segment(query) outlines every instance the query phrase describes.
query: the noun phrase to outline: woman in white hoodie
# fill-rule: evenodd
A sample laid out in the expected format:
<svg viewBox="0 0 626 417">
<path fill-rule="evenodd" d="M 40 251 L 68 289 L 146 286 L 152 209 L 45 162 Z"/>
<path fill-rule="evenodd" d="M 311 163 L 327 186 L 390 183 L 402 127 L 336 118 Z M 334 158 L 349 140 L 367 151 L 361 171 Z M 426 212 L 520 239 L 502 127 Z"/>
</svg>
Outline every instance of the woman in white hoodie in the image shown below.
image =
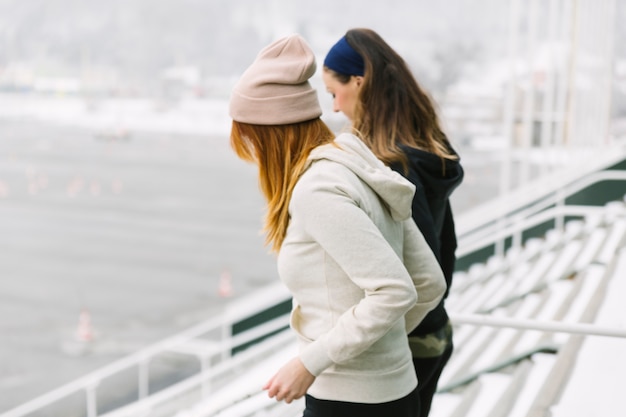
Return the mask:
<svg viewBox="0 0 626 417">
<path fill-rule="evenodd" d="M 270 397 L 289 402 L 306 395 L 305 417 L 359 415 L 408 417 L 416 414 L 416 380 L 407 335 L 439 301 L 445 290 L 445 281 L 435 258 L 410 216 L 414 186 L 384 165 L 355 135 L 343 134 L 336 138 L 322 121 L 317 95 L 308 82 L 316 68 L 314 54 L 298 34 L 275 41 L 261 51 L 233 89 L 229 112 L 233 120 L 230 143 L 240 158 L 258 164 L 260 187 L 269 204 L 265 225 L 267 242 L 278 255 L 279 276 L 294 296 L 291 325 L 300 343 L 299 354 L 284 365 L 264 386 Z"/>
</svg>

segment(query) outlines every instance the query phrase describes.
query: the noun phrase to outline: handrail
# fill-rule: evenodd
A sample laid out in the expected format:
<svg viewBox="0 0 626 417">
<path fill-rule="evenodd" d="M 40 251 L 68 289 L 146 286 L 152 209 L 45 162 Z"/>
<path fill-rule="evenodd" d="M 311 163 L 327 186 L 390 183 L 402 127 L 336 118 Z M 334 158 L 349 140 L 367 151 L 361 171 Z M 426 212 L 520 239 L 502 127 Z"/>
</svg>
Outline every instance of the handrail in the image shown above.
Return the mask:
<svg viewBox="0 0 626 417">
<path fill-rule="evenodd" d="M 531 206 L 517 211 L 513 210 L 496 218 L 477 225 L 468 230 L 458 233 L 459 248 L 463 249 L 465 253 L 468 253 L 466 248 L 475 246 L 477 241 L 485 240 L 492 236 L 494 231 L 499 231 L 523 219 L 536 214 L 545 210 L 552 205 L 559 206 L 565 206 L 564 201 L 576 193 L 590 186 L 600 182 L 612 180 L 619 181 L 626 181 L 626 171 L 620 170 L 605 170 L 592 173 L 587 176 L 574 181 L 560 189 L 551 191 L 542 197 L 537 198 Z M 498 240 L 495 238 L 492 244 Z"/>
<path fill-rule="evenodd" d="M 461 257 L 493 244 L 498 241 L 513 236 L 516 241 L 522 240 L 518 235 L 532 227 L 539 225 L 545 222 L 559 217 L 570 216 L 586 216 L 601 213 L 605 210 L 601 207 L 571 205 L 564 205 L 546 209 L 532 216 L 522 219 L 516 219 L 516 221 L 507 227 L 501 226 L 496 232 L 492 231 L 485 237 L 481 240 L 477 240 L 471 244 L 467 243 L 460 245 L 457 251 L 457 257 Z"/>
<path fill-rule="evenodd" d="M 88 406 L 87 417 L 95 417 L 99 415 L 94 404 L 95 400 L 95 390 L 101 381 L 120 372 L 147 362 L 152 358 L 167 351 L 177 351 L 175 347 L 211 331 L 230 326 L 242 318 L 240 314 L 225 314 L 226 318 L 222 317 L 215 317 L 162 341 L 116 361 L 105 367 L 92 372 L 80 378 L 20 405 L 0 415 L 0 417 L 21 417 L 61 400 L 71 395 L 82 391 L 86 393 Z M 264 335 L 284 329 L 288 324 L 288 317 L 283 315 L 239 334 L 218 342 L 218 351 L 224 353 L 230 352 L 232 348 L 257 340 Z M 279 291 L 274 291 L 274 297 L 283 293 Z M 258 306 L 262 310 L 263 306 Z"/>
<path fill-rule="evenodd" d="M 524 330 L 532 330 L 547 331 L 557 333 L 563 333 L 600 336 L 622 338 L 626 338 L 626 329 L 622 328 L 615 328 L 599 326 L 597 324 L 575 323 L 571 323 L 556 321 L 548 321 L 488 316 L 479 314 L 461 314 L 449 313 L 450 320 L 454 324 L 463 324 L 485 326 L 510 328 Z"/>
<path fill-rule="evenodd" d="M 450 321 L 456 325 L 462 324 L 516 329 L 521 330 L 534 330 L 574 334 L 589 336 L 597 336 L 626 338 L 626 329 L 620 329 L 598 326 L 594 324 L 576 323 L 570 323 L 555 321 L 546 321 L 512 318 L 495 317 L 478 314 L 459 314 L 449 313 Z M 468 384 L 479 378 L 482 374 L 496 372 L 509 366 L 531 357 L 537 353 L 544 353 L 557 354 L 560 346 L 554 345 L 546 345 L 537 347 L 504 360 L 451 382 L 437 390 L 438 394 L 450 392 L 457 388 Z"/>
<path fill-rule="evenodd" d="M 92 372 L 84 376 L 10 410 L 0 415 L 0 417 L 20 417 L 55 402 L 72 394 L 98 385 L 98 382 L 117 373 L 137 365 L 142 362 L 184 341 L 200 335 L 212 330 L 220 327 L 223 323 L 218 318 L 214 318 L 199 324 L 181 333 L 114 362 L 105 367 Z"/>
<path fill-rule="evenodd" d="M 491 222 L 496 218 L 503 218 L 512 213 L 523 214 L 530 210 L 530 214 L 540 209 L 542 204 L 544 208 L 552 204 L 546 201 L 557 195 L 566 198 L 579 191 L 589 186 L 605 180 L 624 180 L 612 173 L 625 171 L 611 168 L 617 164 L 624 162 L 626 155 L 626 141 L 623 146 L 611 147 L 610 154 L 588 161 L 582 166 L 578 166 L 552 173 L 548 176 L 538 178 L 510 192 L 497 196 L 488 203 L 474 208 L 457 217 L 461 220 L 468 218 L 474 220 L 460 223 L 457 231 L 458 235 L 468 235 Z M 489 205 L 488 213 L 483 209 Z M 597 176 L 609 176 L 601 179 Z"/>
<path fill-rule="evenodd" d="M 218 376 L 237 366 L 241 366 L 247 362 L 269 352 L 273 352 L 288 343 L 294 340 L 293 334 L 285 329 L 274 337 L 270 338 L 265 341 L 260 343 L 260 349 L 250 349 L 242 352 L 234 356 L 231 360 L 218 364 L 205 375 L 199 373 L 191 377 L 177 383 L 154 394 L 140 402 L 127 405 L 102 415 L 102 417 L 130 417 L 136 415 L 138 411 L 149 411 L 161 404 L 180 395 L 200 387 L 205 383 L 207 379 Z M 252 392 L 245 392 L 240 389 L 241 399 L 262 391 L 260 388 Z M 212 403 L 212 407 L 217 406 L 217 401 Z M 225 401 L 221 400 L 220 404 Z"/>
</svg>

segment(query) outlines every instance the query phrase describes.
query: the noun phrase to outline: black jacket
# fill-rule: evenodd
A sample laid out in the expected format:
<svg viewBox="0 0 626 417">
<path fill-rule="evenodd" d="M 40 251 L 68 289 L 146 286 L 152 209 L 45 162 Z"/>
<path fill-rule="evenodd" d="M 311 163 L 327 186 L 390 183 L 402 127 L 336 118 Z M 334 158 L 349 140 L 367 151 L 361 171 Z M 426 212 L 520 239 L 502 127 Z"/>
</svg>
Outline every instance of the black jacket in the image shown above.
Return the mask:
<svg viewBox="0 0 626 417">
<path fill-rule="evenodd" d="M 439 305 L 429 313 L 418 327 L 410 335 L 424 335 L 440 329 L 447 323 L 448 317 L 444 305 L 444 301 L 448 294 L 452 281 L 456 258 L 455 253 L 457 244 L 454 221 L 449 200 L 450 195 L 461 182 L 464 174 L 460 161 L 445 160 L 445 174 L 441 158 L 431 153 L 407 147 L 402 147 L 408 159 L 408 172 L 404 172 L 402 164 L 398 163 L 391 164 L 391 168 L 400 173 L 416 186 L 416 190 L 412 206 L 412 214 L 413 218 L 436 257 L 442 269 L 447 283 L 448 289 Z"/>
</svg>

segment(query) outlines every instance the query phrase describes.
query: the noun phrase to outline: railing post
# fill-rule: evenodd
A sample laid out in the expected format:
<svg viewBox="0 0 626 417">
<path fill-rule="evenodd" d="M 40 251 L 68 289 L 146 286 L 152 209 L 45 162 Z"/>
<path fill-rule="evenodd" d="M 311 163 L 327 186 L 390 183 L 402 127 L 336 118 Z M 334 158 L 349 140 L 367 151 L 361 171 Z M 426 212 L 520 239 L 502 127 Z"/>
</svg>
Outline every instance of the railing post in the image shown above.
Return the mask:
<svg viewBox="0 0 626 417">
<path fill-rule="evenodd" d="M 202 383 L 201 388 L 201 395 L 203 399 L 208 397 L 208 396 L 211 391 L 211 381 L 207 376 L 207 372 L 210 367 L 210 355 L 203 355 L 200 357 L 201 367 L 201 379 Z"/>
<path fill-rule="evenodd" d="M 494 243 L 495 248 L 494 249 L 494 254 L 499 257 L 503 257 L 505 252 L 504 246 L 506 238 L 504 237 L 497 239 Z M 506 229 L 506 217 L 504 216 L 499 218 L 497 222 L 498 226 L 496 235 L 498 235 Z"/>
<path fill-rule="evenodd" d="M 97 410 L 97 401 L 96 390 L 99 382 L 93 382 L 85 387 L 86 399 L 87 417 L 96 417 L 98 413 Z"/>
<path fill-rule="evenodd" d="M 523 230 L 524 229 L 519 228 L 513 233 L 512 238 L 512 247 L 514 248 L 521 249 L 523 244 L 522 240 Z M 512 223 L 515 224 L 519 224 L 523 222 L 523 218 L 519 217 Z"/>
<path fill-rule="evenodd" d="M 559 189 L 556 193 L 555 206 L 557 209 L 555 216 L 555 229 L 560 232 L 564 232 L 565 216 L 563 209 L 565 205 L 565 200 L 566 198 L 563 190 Z"/>
<path fill-rule="evenodd" d="M 230 341 L 232 338 L 233 331 L 233 327 L 234 323 L 233 324 L 232 318 L 228 317 L 230 318 L 226 322 L 222 324 L 222 337 L 220 343 L 223 345 L 230 345 Z M 221 349 L 222 355 L 222 360 L 227 360 L 231 355 L 230 350 L 225 349 Z"/>
<path fill-rule="evenodd" d="M 150 362 L 149 358 L 143 358 L 138 364 L 138 398 L 139 400 L 143 399 L 147 397 L 149 393 L 149 362 Z"/>
</svg>

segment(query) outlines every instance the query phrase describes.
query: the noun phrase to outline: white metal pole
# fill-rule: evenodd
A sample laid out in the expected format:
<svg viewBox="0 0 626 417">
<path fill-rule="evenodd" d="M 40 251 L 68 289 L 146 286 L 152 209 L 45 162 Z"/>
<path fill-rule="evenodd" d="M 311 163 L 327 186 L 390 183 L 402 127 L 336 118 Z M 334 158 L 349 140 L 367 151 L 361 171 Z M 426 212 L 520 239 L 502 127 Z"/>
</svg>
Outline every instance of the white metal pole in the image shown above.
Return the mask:
<svg viewBox="0 0 626 417">
<path fill-rule="evenodd" d="M 556 321 L 543 321 L 490 316 L 475 314 L 458 314 L 449 313 L 450 319 L 454 325 L 460 324 L 486 326 L 518 329 L 523 330 L 532 330 L 545 331 L 557 333 L 563 333 L 602 336 L 622 338 L 626 338 L 626 329 L 613 328 L 584 323 L 568 323 Z"/>
<path fill-rule="evenodd" d="M 139 400 L 143 399 L 147 397 L 149 393 L 149 364 L 150 360 L 146 357 L 138 363 L 138 398 Z"/>
<path fill-rule="evenodd" d="M 558 38 L 559 50 L 557 74 L 558 74 L 557 91 L 556 95 L 557 97 L 555 109 L 555 129 L 553 141 L 554 147 L 561 152 L 563 152 L 566 144 L 567 103 L 569 79 L 568 63 L 571 52 L 571 47 L 568 42 L 569 38 L 568 34 L 571 18 L 571 5 L 569 0 L 559 0 L 560 5 Z"/>
<path fill-rule="evenodd" d="M 603 110 L 602 114 L 604 115 L 601 133 L 603 134 L 604 144 L 610 144 L 610 120 L 611 116 L 612 88 L 614 57 L 614 47 L 616 23 L 616 0 L 607 0 L 607 4 L 605 17 L 606 21 L 606 55 L 604 75 L 605 79 L 604 93 L 602 99 L 601 105 Z"/>
<path fill-rule="evenodd" d="M 583 149 L 596 150 L 599 144 L 599 128 L 602 123 L 600 114 L 599 99 L 604 82 L 601 72 L 604 62 L 603 54 L 605 43 L 601 35 L 605 28 L 601 28 L 605 23 L 602 17 L 605 0 L 600 0 L 592 4 L 588 2 L 582 3 L 580 13 L 583 20 L 581 38 L 581 50 L 586 57 L 587 64 L 584 70 L 587 79 L 598 80 L 594 85 L 586 85 L 582 92 L 584 107 L 581 113 L 583 124 L 581 142 Z"/>
<path fill-rule="evenodd" d="M 536 62 L 537 24 L 538 15 L 537 12 L 537 0 L 530 0 L 527 19 L 528 25 L 526 60 L 526 67 L 527 73 L 526 77 L 527 85 L 527 89 L 524 93 L 523 119 L 521 140 L 519 153 L 520 159 L 520 166 L 518 186 L 526 184 L 530 178 L 530 158 L 535 119 L 535 92 L 536 84 L 535 80 Z"/>
<path fill-rule="evenodd" d="M 546 75 L 543 96 L 543 105 L 540 145 L 543 151 L 544 155 L 549 155 L 541 165 L 540 170 L 541 176 L 546 175 L 552 162 L 552 150 L 553 136 L 555 133 L 555 82 L 557 67 L 557 56 L 558 52 L 557 43 L 558 17 L 558 0 L 550 0 L 548 19 L 548 58 L 545 71 Z"/>
<path fill-rule="evenodd" d="M 86 387 L 86 399 L 87 417 L 97 417 L 97 400 L 96 396 L 97 382 Z"/>
<path fill-rule="evenodd" d="M 503 130 L 504 150 L 502 154 L 502 159 L 500 181 L 500 195 L 506 194 L 511 189 L 512 163 L 512 148 L 514 147 L 515 125 L 515 103 L 517 83 L 516 58 L 517 52 L 519 12 L 519 0 L 509 0 L 509 19 L 508 50 L 509 76 L 505 91 L 503 117 Z"/>
<path fill-rule="evenodd" d="M 203 355 L 200 357 L 201 369 L 201 378 L 202 382 L 201 389 L 201 398 L 208 398 L 211 391 L 211 379 L 207 376 L 210 368 L 210 359 L 211 359 L 210 355 Z"/>
<path fill-rule="evenodd" d="M 579 73 L 578 57 L 579 53 L 580 12 L 578 0 L 572 0 L 572 6 L 570 36 L 569 73 L 568 78 L 568 93 L 566 123 L 567 128 L 566 139 L 568 145 L 579 146 L 579 126 L 577 122 L 579 117 L 578 100 L 579 92 L 578 94 L 577 80 Z"/>
</svg>

